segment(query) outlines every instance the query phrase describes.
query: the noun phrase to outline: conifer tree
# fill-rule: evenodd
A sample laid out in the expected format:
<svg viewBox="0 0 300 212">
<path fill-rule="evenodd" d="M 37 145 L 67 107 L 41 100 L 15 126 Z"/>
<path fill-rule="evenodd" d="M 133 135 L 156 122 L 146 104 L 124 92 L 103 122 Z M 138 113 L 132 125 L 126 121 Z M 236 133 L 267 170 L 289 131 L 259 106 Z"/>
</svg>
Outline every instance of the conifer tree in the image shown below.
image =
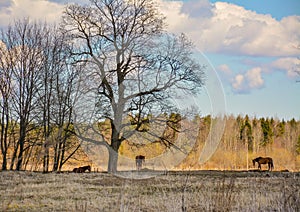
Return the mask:
<svg viewBox="0 0 300 212">
<path fill-rule="evenodd" d="M 268 119 L 261 118 L 260 120 L 262 133 L 263 135 L 260 145 L 264 147 L 265 149 L 267 145 L 272 143 L 273 141 L 273 131 L 271 127 L 271 121 L 267 118 Z"/>
<path fill-rule="evenodd" d="M 246 115 L 244 123 L 241 125 L 240 132 L 240 140 L 247 144 L 248 150 L 250 152 L 254 151 L 253 150 L 253 142 L 252 127 L 249 121 L 249 119 L 248 115 Z"/>
</svg>

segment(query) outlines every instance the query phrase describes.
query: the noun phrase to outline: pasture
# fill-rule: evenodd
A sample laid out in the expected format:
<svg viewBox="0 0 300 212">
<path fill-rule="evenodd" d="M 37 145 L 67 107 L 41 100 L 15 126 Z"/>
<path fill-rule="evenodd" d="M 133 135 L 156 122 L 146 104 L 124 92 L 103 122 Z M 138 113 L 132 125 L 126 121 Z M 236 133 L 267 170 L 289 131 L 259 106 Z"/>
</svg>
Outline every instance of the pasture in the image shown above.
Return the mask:
<svg viewBox="0 0 300 212">
<path fill-rule="evenodd" d="M 67 172 L 43 174 L 38 172 L 14 172 L 10 171 L 0 172 L 0 211 L 267 211 L 300 211 L 300 173 L 285 172 L 249 171 L 203 171 L 167 172 L 149 179 L 124 179 L 105 173 L 71 173 Z"/>
</svg>

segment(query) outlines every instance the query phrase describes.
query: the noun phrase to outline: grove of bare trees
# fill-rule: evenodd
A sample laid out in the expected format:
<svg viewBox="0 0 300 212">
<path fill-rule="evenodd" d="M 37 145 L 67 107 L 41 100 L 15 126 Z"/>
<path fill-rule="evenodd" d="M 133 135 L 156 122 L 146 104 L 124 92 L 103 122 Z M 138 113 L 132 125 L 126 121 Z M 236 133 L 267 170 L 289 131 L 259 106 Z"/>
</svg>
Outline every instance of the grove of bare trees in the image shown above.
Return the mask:
<svg viewBox="0 0 300 212">
<path fill-rule="evenodd" d="M 28 19 L 17 21 L 6 29 L 2 30 L 0 36 L 0 75 L 1 82 L 0 86 L 1 108 L 1 133 L 2 170 L 13 169 L 19 170 L 26 169 L 26 166 L 33 156 L 36 160 L 43 160 L 43 171 L 49 172 L 49 149 L 53 148 L 52 161 L 54 171 L 59 170 L 65 162 L 68 156 L 64 152 L 69 148 L 75 150 L 74 144 L 68 145 L 66 140 L 70 137 L 72 106 L 75 100 L 75 86 L 78 75 L 78 68 L 69 64 L 69 48 L 63 35 L 57 28 L 49 26 L 45 23 L 32 22 Z M 10 163 L 8 168 L 8 156 Z"/>
</svg>

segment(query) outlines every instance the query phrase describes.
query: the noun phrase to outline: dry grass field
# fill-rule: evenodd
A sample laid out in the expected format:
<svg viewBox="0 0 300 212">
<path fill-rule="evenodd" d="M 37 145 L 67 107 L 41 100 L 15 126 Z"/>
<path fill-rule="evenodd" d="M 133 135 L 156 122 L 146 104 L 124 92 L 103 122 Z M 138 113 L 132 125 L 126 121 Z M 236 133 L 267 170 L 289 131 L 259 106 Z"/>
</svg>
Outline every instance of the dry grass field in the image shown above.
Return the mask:
<svg viewBox="0 0 300 212">
<path fill-rule="evenodd" d="M 300 211 L 300 173 L 281 172 L 206 171 L 181 172 L 168 172 L 152 178 L 138 180 L 121 178 L 105 173 L 54 173 L 44 174 L 36 172 L 0 172 L 0 211 L 123 211 Z"/>
</svg>

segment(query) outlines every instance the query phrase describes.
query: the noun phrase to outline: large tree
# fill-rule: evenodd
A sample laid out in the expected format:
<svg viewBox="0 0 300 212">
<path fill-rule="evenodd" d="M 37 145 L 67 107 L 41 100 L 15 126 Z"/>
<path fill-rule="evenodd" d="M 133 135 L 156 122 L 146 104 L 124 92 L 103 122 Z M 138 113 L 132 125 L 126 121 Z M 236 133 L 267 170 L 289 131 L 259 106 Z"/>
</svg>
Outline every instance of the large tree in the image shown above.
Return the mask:
<svg viewBox="0 0 300 212">
<path fill-rule="evenodd" d="M 84 91 L 94 91 L 97 99 L 95 106 L 96 107 L 95 120 L 109 120 L 110 130 L 109 142 L 101 141 L 109 150 L 109 157 L 108 172 L 117 172 L 118 151 L 122 142 L 140 131 L 146 132 L 144 125 L 157 114 L 171 113 L 177 111 L 171 100 L 182 94 L 197 92 L 203 84 L 203 67 L 193 58 L 193 44 L 183 35 L 178 36 L 169 34 L 164 31 L 164 18 L 159 12 L 154 1 L 148 0 L 90 0 L 91 4 L 86 6 L 76 5 L 69 5 L 64 12 L 63 21 L 64 32 L 69 35 L 76 49 L 72 54 L 76 60 L 85 64 L 85 80 L 89 82 L 85 84 Z M 161 136 L 156 136 L 164 142 L 169 143 Z M 126 119 L 130 120 L 124 123 Z"/>
</svg>

